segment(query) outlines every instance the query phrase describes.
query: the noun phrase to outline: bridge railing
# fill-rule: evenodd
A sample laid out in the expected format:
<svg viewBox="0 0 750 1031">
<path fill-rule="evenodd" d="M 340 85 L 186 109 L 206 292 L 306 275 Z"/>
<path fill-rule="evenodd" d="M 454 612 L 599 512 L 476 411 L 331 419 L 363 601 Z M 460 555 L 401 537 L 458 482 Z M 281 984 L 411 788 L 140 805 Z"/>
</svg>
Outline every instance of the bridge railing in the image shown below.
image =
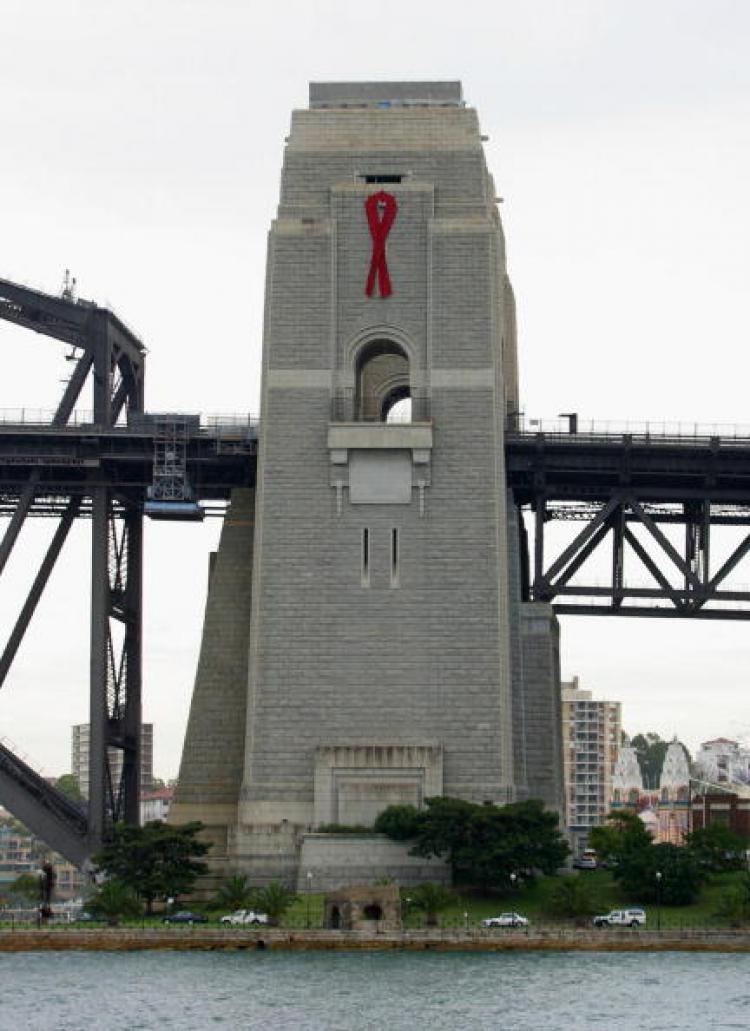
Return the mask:
<svg viewBox="0 0 750 1031">
<path fill-rule="evenodd" d="M 258 417 L 251 414 L 213 414 L 173 413 L 177 416 L 199 420 L 199 435 L 218 438 L 239 438 L 246 439 L 256 435 L 259 422 Z M 0 428 L 26 427 L 30 429 L 52 428 L 55 412 L 51 409 L 29 408 L 0 408 Z M 123 417 L 114 428 L 115 432 L 120 431 L 124 432 L 150 428 L 156 418 L 160 418 L 162 413 L 147 413 L 135 415 L 128 421 Z M 94 425 L 93 411 L 84 409 L 75 409 L 71 414 L 66 426 L 58 429 L 91 429 Z"/>
<path fill-rule="evenodd" d="M 703 423 L 691 421 L 629 420 L 609 420 L 585 419 L 569 416 L 550 419 L 538 419 L 515 416 L 509 416 L 506 428 L 508 432 L 529 435 L 543 434 L 552 437 L 620 438 L 627 436 L 644 440 L 705 440 L 718 437 L 725 441 L 734 440 L 750 443 L 750 424 L 716 423 Z"/>
</svg>

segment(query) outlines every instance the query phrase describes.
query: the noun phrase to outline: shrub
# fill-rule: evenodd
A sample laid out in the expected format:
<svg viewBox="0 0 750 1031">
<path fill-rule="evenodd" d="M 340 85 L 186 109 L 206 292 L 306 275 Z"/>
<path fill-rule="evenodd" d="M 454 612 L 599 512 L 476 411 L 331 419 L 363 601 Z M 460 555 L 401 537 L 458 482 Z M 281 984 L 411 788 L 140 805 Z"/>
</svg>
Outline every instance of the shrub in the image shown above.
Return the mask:
<svg viewBox="0 0 750 1031">
<path fill-rule="evenodd" d="M 316 829 L 316 833 L 333 834 L 369 834 L 373 833 L 373 828 L 361 825 L 350 825 L 331 823 L 321 825 Z"/>
<path fill-rule="evenodd" d="M 105 882 L 89 900 L 86 908 L 93 915 L 105 920 L 111 926 L 118 926 L 121 919 L 138 917 L 141 913 L 141 906 L 135 893 L 130 887 L 121 881 L 113 878 Z"/>
<path fill-rule="evenodd" d="M 278 926 L 287 909 L 299 898 L 294 892 L 286 888 L 278 882 L 274 881 L 265 887 L 257 890 L 254 896 L 255 908 L 267 914 L 270 926 Z"/>
<path fill-rule="evenodd" d="M 746 874 L 740 883 L 726 890 L 719 898 L 717 907 L 714 915 L 728 923 L 733 927 L 740 927 L 750 922 L 750 874 Z"/>
<path fill-rule="evenodd" d="M 233 910 L 251 908 L 255 905 L 255 889 L 251 887 L 247 877 L 243 875 L 235 875 L 219 887 L 214 900 L 214 908 L 219 908 Z"/>
<path fill-rule="evenodd" d="M 450 890 L 439 884 L 432 882 L 425 882 L 412 890 L 410 897 L 412 906 L 424 912 L 427 926 L 437 926 L 439 912 L 447 907 L 453 902 L 454 896 Z"/>
<path fill-rule="evenodd" d="M 592 916 L 603 908 L 599 891 L 593 884 L 590 878 L 573 875 L 563 879 L 556 884 L 548 894 L 545 903 L 545 911 L 553 916 L 574 919 L 578 920 Z"/>
<path fill-rule="evenodd" d="M 395 805 L 389 807 L 378 815 L 374 825 L 375 831 L 385 834 L 391 839 L 401 841 L 416 838 L 422 819 L 422 814 L 412 805 Z"/>
</svg>

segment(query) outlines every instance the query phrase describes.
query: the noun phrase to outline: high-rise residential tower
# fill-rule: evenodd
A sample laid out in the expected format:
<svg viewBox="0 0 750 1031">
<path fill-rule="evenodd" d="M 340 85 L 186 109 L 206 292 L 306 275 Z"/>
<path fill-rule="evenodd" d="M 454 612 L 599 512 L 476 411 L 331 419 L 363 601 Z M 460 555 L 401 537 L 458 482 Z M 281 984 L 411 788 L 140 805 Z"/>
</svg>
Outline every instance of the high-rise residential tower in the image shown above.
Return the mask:
<svg viewBox="0 0 750 1031">
<path fill-rule="evenodd" d="M 579 854 L 586 847 L 590 828 L 604 822 L 610 810 L 613 797 L 613 777 L 616 770 L 621 741 L 621 703 L 594 699 L 591 691 L 580 689 L 578 676 L 562 684 L 562 734 L 567 828 L 573 841 L 574 853 Z"/>
</svg>

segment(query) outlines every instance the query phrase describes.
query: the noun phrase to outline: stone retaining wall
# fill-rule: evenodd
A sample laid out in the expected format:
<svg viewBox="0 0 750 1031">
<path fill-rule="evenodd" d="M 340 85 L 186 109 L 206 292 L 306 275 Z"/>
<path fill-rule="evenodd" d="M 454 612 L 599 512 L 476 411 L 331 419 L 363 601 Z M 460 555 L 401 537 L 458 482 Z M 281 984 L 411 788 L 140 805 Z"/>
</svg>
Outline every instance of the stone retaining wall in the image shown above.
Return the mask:
<svg viewBox="0 0 750 1031">
<path fill-rule="evenodd" d="M 566 950 L 601 951 L 685 951 L 750 952 L 750 932 L 721 930 L 646 931 L 530 930 L 416 930 L 380 933 L 347 931 L 267 929 L 259 930 L 201 928 L 183 929 L 158 928 L 140 929 L 61 929 L 0 930 L 0 952 L 47 950 L 97 950 L 127 951 L 153 949 L 251 950 L 256 949 L 396 949 L 445 951 Z"/>
<path fill-rule="evenodd" d="M 416 857 L 410 854 L 412 843 L 394 841 L 381 834 L 346 835 L 310 833 L 303 836 L 298 875 L 297 891 L 309 890 L 308 873 L 313 875 L 310 882 L 316 891 L 328 891 L 355 885 L 375 885 L 387 877 L 404 888 L 430 881 L 449 886 L 451 882 L 451 868 L 443 859 Z"/>
</svg>

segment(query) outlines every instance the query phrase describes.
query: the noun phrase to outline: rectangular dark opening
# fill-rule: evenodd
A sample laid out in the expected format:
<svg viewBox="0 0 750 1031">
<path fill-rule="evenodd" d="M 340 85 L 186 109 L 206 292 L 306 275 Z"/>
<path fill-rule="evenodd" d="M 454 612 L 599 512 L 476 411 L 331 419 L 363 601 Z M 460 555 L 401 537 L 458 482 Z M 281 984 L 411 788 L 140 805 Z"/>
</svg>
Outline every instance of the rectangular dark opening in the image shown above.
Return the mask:
<svg viewBox="0 0 750 1031">
<path fill-rule="evenodd" d="M 363 528 L 362 533 L 361 571 L 361 578 L 362 586 L 369 587 L 370 579 L 370 535 L 369 528 Z"/>
<path fill-rule="evenodd" d="M 404 177 L 402 174 L 367 174 L 363 176 L 365 182 L 369 184 L 397 184 L 402 182 Z"/>
</svg>

